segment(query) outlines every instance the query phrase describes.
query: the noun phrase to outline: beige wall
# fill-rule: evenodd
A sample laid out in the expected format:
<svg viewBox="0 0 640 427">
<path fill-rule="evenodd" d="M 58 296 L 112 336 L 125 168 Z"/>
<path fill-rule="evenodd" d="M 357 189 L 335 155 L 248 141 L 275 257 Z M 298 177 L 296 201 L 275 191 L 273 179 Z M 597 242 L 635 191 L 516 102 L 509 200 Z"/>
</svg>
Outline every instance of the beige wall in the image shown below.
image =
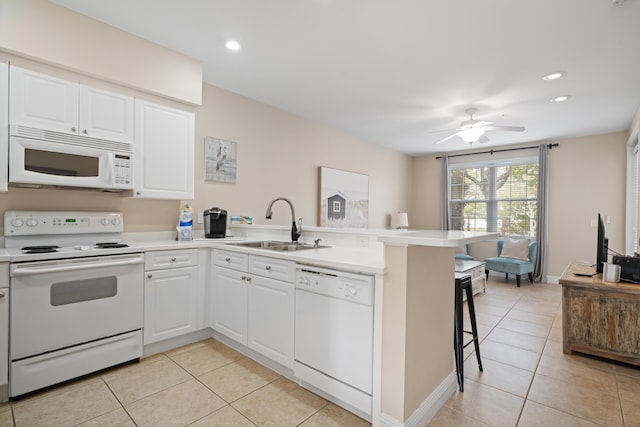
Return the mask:
<svg viewBox="0 0 640 427">
<path fill-rule="evenodd" d="M 199 211 L 215 206 L 225 208 L 233 215 L 252 215 L 256 223 L 269 224 L 290 224 L 291 216 L 288 205 L 281 203 L 274 205 L 272 220 L 266 220 L 264 216 L 269 201 L 280 196 L 290 198 L 296 210 L 296 217 L 303 217 L 303 224 L 317 225 L 318 195 L 318 166 L 325 166 L 369 175 L 369 227 L 382 229 L 388 222 L 388 213 L 408 209 L 411 181 L 411 158 L 304 119 L 212 86 L 204 85 L 204 105 L 196 110 L 196 197 L 194 208 Z M 236 185 L 204 181 L 204 136 L 210 136 L 235 141 L 238 145 L 238 164 Z"/>
<path fill-rule="evenodd" d="M 411 158 L 310 121 L 209 85 L 203 85 L 198 74 L 197 87 L 203 89 L 202 105 L 196 108 L 181 105 L 196 112 L 195 200 L 189 201 L 198 213 L 215 205 L 225 208 L 233 215 L 252 215 L 258 224 L 290 224 L 290 212 L 286 204 L 276 204 L 271 222 L 264 217 L 268 202 L 277 196 L 290 197 L 296 209 L 296 217 L 303 217 L 303 225 L 317 225 L 318 167 L 324 166 L 367 174 L 369 178 L 369 227 L 381 228 L 388 224 L 388 213 L 408 209 L 411 184 Z M 189 92 L 164 83 L 196 78 L 180 72 L 182 68 L 191 65 L 191 61 L 170 51 L 41 0 L 3 0 L 0 4 L 0 51 L 0 55 L 12 63 L 68 79 L 79 78 L 87 83 L 146 97 L 156 101 L 161 99 L 149 93 L 178 91 L 183 101 Z M 180 201 L 132 199 L 115 194 L 89 191 L 11 188 L 7 193 L 0 193 L 1 210 L 43 209 L 50 210 L 116 210 L 125 213 L 125 231 L 173 231 L 177 222 Z M 206 135 L 238 142 L 238 175 L 236 184 L 204 182 L 204 139 Z M 123 67 L 122 63 L 104 64 L 91 56 L 75 55 L 71 59 L 64 55 L 73 51 L 81 52 L 94 41 L 96 46 L 108 52 L 123 50 L 129 55 L 144 59 L 139 63 Z M 122 80 L 127 82 L 127 89 L 95 80 L 97 74 L 112 82 Z M 64 68 L 52 67 L 52 63 L 59 63 Z M 31 26 L 18 25 L 31 20 Z M 174 106 L 180 105 L 174 101 L 167 101 Z M 76 71 L 81 70 L 91 75 L 80 74 Z"/>
<path fill-rule="evenodd" d="M 560 146 L 551 150 L 549 156 L 549 238 L 547 275 L 560 276 L 567 265 L 573 261 L 595 261 L 596 229 L 591 226 L 591 220 L 596 219 L 598 212 L 611 217 L 611 223 L 605 225 L 610 247 L 619 252 L 624 252 L 625 196 L 626 180 L 626 153 L 627 131 L 609 134 L 558 140 Z M 413 201 L 410 215 L 413 220 L 411 226 L 417 228 L 439 228 L 441 164 L 433 155 L 413 158 L 413 189 L 411 197 Z M 472 244 L 471 254 L 479 259 L 495 255 L 495 243 Z"/>
<path fill-rule="evenodd" d="M 1 0 L 0 5 L 0 50 L 120 84 L 196 105 L 201 104 L 202 78 L 202 66 L 198 61 L 102 23 L 44 0 Z"/>
<path fill-rule="evenodd" d="M 605 225 L 610 248 L 623 254 L 625 249 L 624 230 L 625 226 L 626 152 L 627 132 L 610 134 L 563 140 L 559 141 L 560 146 L 550 152 L 549 235 L 549 252 L 548 275 L 560 276 L 565 267 L 572 261 L 580 261 L 595 262 L 596 252 L 597 228 L 591 226 L 591 221 L 597 218 L 598 213 L 612 217 L 610 222 Z"/>
</svg>

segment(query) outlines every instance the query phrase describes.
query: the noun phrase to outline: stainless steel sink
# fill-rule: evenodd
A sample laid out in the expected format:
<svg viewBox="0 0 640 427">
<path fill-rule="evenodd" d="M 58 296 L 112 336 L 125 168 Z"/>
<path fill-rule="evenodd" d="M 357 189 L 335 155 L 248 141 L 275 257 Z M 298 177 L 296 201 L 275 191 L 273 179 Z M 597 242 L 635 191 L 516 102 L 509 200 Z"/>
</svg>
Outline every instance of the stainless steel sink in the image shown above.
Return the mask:
<svg viewBox="0 0 640 427">
<path fill-rule="evenodd" d="M 328 246 L 309 244 L 307 243 L 293 242 L 273 241 L 270 240 L 266 241 L 257 241 L 237 243 L 229 244 L 236 246 L 254 248 L 265 249 L 269 250 L 286 252 L 302 250 L 306 249 L 310 249 L 327 248 Z"/>
</svg>

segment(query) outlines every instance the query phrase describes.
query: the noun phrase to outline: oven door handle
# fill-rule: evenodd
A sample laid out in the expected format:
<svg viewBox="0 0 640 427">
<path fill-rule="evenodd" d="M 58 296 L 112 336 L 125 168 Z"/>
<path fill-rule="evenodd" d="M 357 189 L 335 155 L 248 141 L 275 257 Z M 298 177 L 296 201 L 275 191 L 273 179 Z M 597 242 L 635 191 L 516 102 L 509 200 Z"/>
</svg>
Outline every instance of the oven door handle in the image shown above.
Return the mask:
<svg viewBox="0 0 640 427">
<path fill-rule="evenodd" d="M 99 262 L 77 263 L 65 265 L 51 266 L 19 267 L 12 271 L 11 275 L 13 277 L 30 275 L 81 270 L 93 268 L 112 267 L 140 264 L 143 262 L 143 258 L 139 257 L 119 261 Z"/>
</svg>

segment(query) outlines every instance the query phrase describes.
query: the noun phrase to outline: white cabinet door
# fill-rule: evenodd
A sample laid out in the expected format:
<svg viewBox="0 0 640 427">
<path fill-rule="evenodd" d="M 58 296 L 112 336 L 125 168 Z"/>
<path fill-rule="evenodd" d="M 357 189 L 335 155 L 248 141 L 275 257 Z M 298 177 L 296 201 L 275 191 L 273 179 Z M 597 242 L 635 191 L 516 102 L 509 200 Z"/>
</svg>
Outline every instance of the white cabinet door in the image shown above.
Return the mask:
<svg viewBox="0 0 640 427">
<path fill-rule="evenodd" d="M 80 84 L 80 115 L 79 130 L 81 135 L 114 141 L 133 143 L 133 126 L 134 120 L 133 97 L 104 90 Z"/>
<path fill-rule="evenodd" d="M 163 270 L 147 271 L 145 281 L 144 345 L 188 333 L 197 330 L 198 279 L 198 267 L 187 267 Z"/>
<path fill-rule="evenodd" d="M 214 266 L 212 270 L 211 307 L 211 327 L 215 330 L 240 343 L 247 346 L 247 274 L 243 272 L 217 266 Z"/>
<path fill-rule="evenodd" d="M 10 124 L 15 125 L 20 125 L 57 131 L 67 133 L 77 134 L 78 130 L 79 105 L 78 101 L 79 85 L 78 81 L 69 81 L 13 66 L 10 69 Z"/>
<path fill-rule="evenodd" d="M 9 67 L 7 63 L 0 61 L 0 191 L 5 192 L 8 190 L 8 137 L 9 133 L 8 126 L 9 121 L 8 112 L 8 98 L 9 84 L 8 71 Z"/>
<path fill-rule="evenodd" d="M 248 317 L 248 347 L 266 356 L 285 367 L 293 368 L 294 350 L 294 285 L 292 284 L 252 275 L 249 287 Z"/>
<path fill-rule="evenodd" d="M 142 100 L 135 99 L 135 157 L 134 196 L 139 197 L 167 199 L 194 199 L 194 130 L 195 122 L 193 113 Z"/>
<path fill-rule="evenodd" d="M 81 84 L 77 81 L 71 81 L 12 66 L 10 72 L 10 124 L 19 125 L 121 142 L 133 143 L 134 123 L 133 97 Z"/>
</svg>

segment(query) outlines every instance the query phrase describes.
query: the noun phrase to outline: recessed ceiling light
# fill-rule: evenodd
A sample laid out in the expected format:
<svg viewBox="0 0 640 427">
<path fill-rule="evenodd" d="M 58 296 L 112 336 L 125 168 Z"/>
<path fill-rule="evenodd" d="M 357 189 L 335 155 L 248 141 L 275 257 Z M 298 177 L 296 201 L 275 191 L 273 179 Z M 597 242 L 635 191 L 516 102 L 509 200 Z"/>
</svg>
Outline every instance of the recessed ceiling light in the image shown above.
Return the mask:
<svg viewBox="0 0 640 427">
<path fill-rule="evenodd" d="M 563 77 L 568 73 L 565 71 L 556 71 L 543 76 L 542 79 L 546 81 L 549 81 L 558 79 Z"/>
<path fill-rule="evenodd" d="M 562 102 L 566 101 L 571 98 L 571 95 L 561 95 L 550 99 L 551 102 Z"/>
<path fill-rule="evenodd" d="M 230 40 L 225 43 L 225 47 L 230 50 L 232 51 L 236 51 L 240 50 L 241 46 L 239 42 L 235 40 Z"/>
</svg>

